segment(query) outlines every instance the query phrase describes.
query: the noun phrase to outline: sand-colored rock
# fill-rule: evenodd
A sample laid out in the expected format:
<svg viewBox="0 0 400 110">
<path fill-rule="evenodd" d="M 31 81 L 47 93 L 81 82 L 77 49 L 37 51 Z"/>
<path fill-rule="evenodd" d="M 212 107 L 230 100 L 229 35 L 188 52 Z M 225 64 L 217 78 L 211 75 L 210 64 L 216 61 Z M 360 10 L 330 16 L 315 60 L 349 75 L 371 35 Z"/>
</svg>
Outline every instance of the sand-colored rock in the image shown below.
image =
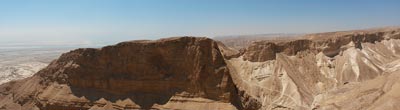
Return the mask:
<svg viewBox="0 0 400 110">
<path fill-rule="evenodd" d="M 169 38 L 152 41 L 129 41 L 97 49 L 78 49 L 64 54 L 58 59 L 32 77 L 25 79 L 6 83 L 0 86 L 0 109 L 63 109 L 67 110 L 80 109 L 102 110 L 141 109 L 168 109 L 191 110 L 251 110 L 290 109 L 301 110 L 320 109 L 324 110 L 339 109 L 364 109 L 377 110 L 398 108 L 400 87 L 397 80 L 400 74 L 400 28 L 379 29 L 336 32 L 311 34 L 293 39 L 279 40 L 269 40 L 254 42 L 249 47 L 239 50 L 225 46 L 222 42 L 218 42 L 208 38 L 184 37 Z"/>
<path fill-rule="evenodd" d="M 326 92 L 335 90 L 347 84 L 360 83 L 374 79 L 390 72 L 384 72 L 388 70 L 394 71 L 397 68 L 393 62 L 400 58 L 398 48 L 400 44 L 400 40 L 396 37 L 400 35 L 400 29 L 395 30 L 375 31 L 359 33 L 338 34 L 326 33 L 329 35 L 318 34 L 322 37 L 310 37 L 311 35 L 304 36 L 304 40 L 291 40 L 278 42 L 262 41 L 254 43 L 240 53 L 240 57 L 228 59 L 227 63 L 234 81 L 239 91 L 254 99 L 254 104 L 260 104 L 259 109 L 308 109 L 319 108 L 312 104 L 326 100 L 317 98 L 323 97 Z M 327 51 L 335 51 L 334 54 Z M 392 64 L 391 68 L 386 64 Z M 361 93 L 359 97 L 364 97 Z M 351 101 L 351 98 L 346 99 Z"/>
<path fill-rule="evenodd" d="M 24 82 L 17 82 L 11 86 L 4 85 L 0 88 L 12 88 L 7 93 L 3 93 L 2 97 L 9 97 L 13 96 L 13 100 L 28 100 L 24 103 L 14 102 L 10 104 L 2 103 L 0 106 L 14 108 L 20 106 L 24 106 L 28 104 L 35 108 L 46 109 L 133 109 L 197 109 L 201 110 L 206 109 L 237 109 L 233 104 L 236 99 L 236 90 L 234 86 L 222 55 L 216 42 L 207 38 L 184 37 L 174 38 L 162 39 L 155 41 L 132 41 L 120 43 L 116 45 L 104 47 L 100 49 L 78 49 L 64 54 L 57 60 L 53 62 L 46 68 L 41 71 L 34 76 L 25 80 L 32 81 L 29 85 L 40 86 L 32 90 L 24 85 L 28 84 Z M 28 89 L 32 93 L 27 93 L 23 90 L 12 90 L 14 89 Z M 31 95 L 33 97 L 26 97 L 25 94 Z M 19 93 L 24 93 L 24 95 L 16 95 Z"/>
</svg>

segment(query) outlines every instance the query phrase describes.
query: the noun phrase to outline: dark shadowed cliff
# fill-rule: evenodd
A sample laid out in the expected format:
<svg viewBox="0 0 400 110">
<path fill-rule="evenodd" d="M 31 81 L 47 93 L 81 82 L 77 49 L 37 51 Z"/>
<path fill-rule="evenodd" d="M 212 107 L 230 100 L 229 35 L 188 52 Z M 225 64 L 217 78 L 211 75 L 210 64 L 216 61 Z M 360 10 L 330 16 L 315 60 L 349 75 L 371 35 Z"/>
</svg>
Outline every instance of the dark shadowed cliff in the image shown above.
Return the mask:
<svg viewBox="0 0 400 110">
<path fill-rule="evenodd" d="M 29 78 L 10 82 L 0 85 L 0 109 L 40 109 L 44 110 L 63 109 L 68 110 L 91 109 L 95 110 L 104 109 L 163 109 L 186 110 L 225 110 L 239 109 L 243 110 L 274 109 L 395 109 L 400 101 L 395 97 L 400 97 L 399 90 L 400 85 L 396 79 L 400 73 L 400 29 L 394 29 L 354 31 L 312 34 L 299 38 L 280 41 L 259 41 L 252 43 L 249 47 L 239 50 L 228 47 L 222 43 L 208 38 L 190 37 L 180 37 L 161 39 L 152 41 L 146 40 L 124 42 L 114 45 L 96 49 L 90 48 L 74 50 L 64 54 L 45 68 Z"/>
</svg>

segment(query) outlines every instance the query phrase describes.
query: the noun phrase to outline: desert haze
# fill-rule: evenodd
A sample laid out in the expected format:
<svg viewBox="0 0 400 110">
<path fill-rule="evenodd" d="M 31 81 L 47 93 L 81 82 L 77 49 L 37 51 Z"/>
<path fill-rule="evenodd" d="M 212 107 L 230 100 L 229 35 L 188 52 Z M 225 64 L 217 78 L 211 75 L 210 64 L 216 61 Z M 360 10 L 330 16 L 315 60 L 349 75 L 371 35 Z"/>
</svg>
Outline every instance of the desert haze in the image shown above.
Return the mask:
<svg viewBox="0 0 400 110">
<path fill-rule="evenodd" d="M 400 75 L 400 28 L 391 27 L 375 29 L 308 34 L 294 37 L 288 37 L 283 40 L 272 39 L 255 40 L 247 45 L 243 45 L 243 38 L 223 39 L 231 45 L 236 39 L 242 48 L 223 45 L 226 43 L 203 37 L 175 37 L 156 40 L 145 40 L 129 41 L 99 48 L 80 48 L 62 54 L 58 59 L 54 60 L 46 67 L 30 77 L 5 83 L 0 86 L 0 109 L 9 109 L 72 110 L 91 109 L 89 110 L 135 109 L 213 110 L 265 110 L 269 109 L 324 110 L 337 109 L 360 110 L 394 110 L 400 107 L 400 88 L 400 83 L 398 79 Z"/>
<path fill-rule="evenodd" d="M 400 0 L 221 0 L 0 0 L 0 110 L 400 110 Z"/>
</svg>

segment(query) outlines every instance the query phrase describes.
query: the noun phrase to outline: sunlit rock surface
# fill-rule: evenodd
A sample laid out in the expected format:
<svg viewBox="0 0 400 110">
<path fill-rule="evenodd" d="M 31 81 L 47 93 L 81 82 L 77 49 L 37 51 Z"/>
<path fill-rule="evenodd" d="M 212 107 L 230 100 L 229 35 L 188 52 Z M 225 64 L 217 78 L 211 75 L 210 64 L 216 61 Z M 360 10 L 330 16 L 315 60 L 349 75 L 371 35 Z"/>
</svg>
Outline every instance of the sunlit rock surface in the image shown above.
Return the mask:
<svg viewBox="0 0 400 110">
<path fill-rule="evenodd" d="M 99 49 L 79 49 L 63 54 L 59 59 L 54 61 L 47 67 L 25 81 L 20 81 L 4 84 L 1 90 L 4 90 L 3 95 L 0 99 L 5 102 L 0 105 L 9 109 L 19 108 L 28 109 L 32 108 L 47 109 L 137 109 L 197 109 L 201 110 L 208 109 L 232 109 L 241 108 L 238 100 L 236 88 L 234 86 L 224 59 L 218 48 L 217 42 L 207 38 L 183 37 L 163 39 L 155 41 L 131 41 L 120 43 L 116 45 L 104 47 Z M 21 102 L 15 102 L 15 100 L 25 100 Z"/>
<path fill-rule="evenodd" d="M 238 50 L 208 38 L 186 37 L 169 38 L 152 41 L 130 41 L 95 49 L 90 48 L 74 50 L 65 54 L 31 77 L 17 81 L 11 81 L 0 86 L 0 107 L 6 109 L 90 109 L 94 110 L 103 109 L 176 109 L 190 110 L 221 109 L 231 110 L 235 109 L 246 110 L 293 109 L 299 110 L 322 109 L 358 109 L 385 110 L 398 108 L 400 87 L 397 80 L 400 74 L 400 28 L 379 29 L 311 34 L 291 39 L 277 41 L 273 40 L 257 41 L 245 48 Z"/>
<path fill-rule="evenodd" d="M 304 40 L 290 40 L 282 42 L 261 41 L 254 43 L 247 48 L 237 53 L 240 57 L 228 59 L 227 63 L 239 92 L 246 94 L 255 100 L 253 105 L 257 105 L 259 109 L 344 109 L 366 109 L 368 108 L 373 109 L 386 108 L 391 109 L 396 108 L 395 104 L 388 106 L 383 101 L 378 107 L 374 107 L 375 100 L 381 96 L 370 97 L 362 93 L 356 94 L 359 89 L 354 90 L 348 85 L 366 86 L 364 82 L 372 80 L 378 77 L 388 77 L 389 74 L 398 74 L 397 69 L 400 69 L 397 65 L 400 57 L 399 50 L 400 45 L 399 34 L 399 29 L 390 29 L 386 30 L 375 30 L 314 34 L 304 36 Z M 375 88 L 362 89 L 367 92 L 371 89 L 377 89 L 374 91 L 385 91 Z M 355 97 L 360 101 L 349 104 Z M 375 82 L 381 85 L 386 85 L 382 82 Z M 340 96 L 343 92 L 349 95 Z M 397 103 L 395 99 L 394 102 L 387 102 L 390 103 Z M 332 92 L 330 91 L 341 91 L 341 92 Z M 388 85 L 392 87 L 397 85 Z"/>
</svg>

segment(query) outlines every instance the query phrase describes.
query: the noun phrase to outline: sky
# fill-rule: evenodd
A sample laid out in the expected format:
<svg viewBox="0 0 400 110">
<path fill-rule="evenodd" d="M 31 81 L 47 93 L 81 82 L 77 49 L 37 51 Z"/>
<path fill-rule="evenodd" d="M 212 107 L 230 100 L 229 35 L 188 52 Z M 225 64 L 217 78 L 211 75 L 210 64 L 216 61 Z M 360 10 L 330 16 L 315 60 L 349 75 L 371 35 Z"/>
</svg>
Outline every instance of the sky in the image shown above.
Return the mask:
<svg viewBox="0 0 400 110">
<path fill-rule="evenodd" d="M 179 36 L 203 36 L 212 37 L 216 36 L 239 35 L 265 34 L 272 33 L 309 33 L 335 31 L 400 25 L 400 0 L 0 0 L 0 43 L 8 43 L 12 42 L 21 43 L 76 43 L 117 42 L 126 40 L 147 39 L 156 39 L 164 37 Z"/>
</svg>

